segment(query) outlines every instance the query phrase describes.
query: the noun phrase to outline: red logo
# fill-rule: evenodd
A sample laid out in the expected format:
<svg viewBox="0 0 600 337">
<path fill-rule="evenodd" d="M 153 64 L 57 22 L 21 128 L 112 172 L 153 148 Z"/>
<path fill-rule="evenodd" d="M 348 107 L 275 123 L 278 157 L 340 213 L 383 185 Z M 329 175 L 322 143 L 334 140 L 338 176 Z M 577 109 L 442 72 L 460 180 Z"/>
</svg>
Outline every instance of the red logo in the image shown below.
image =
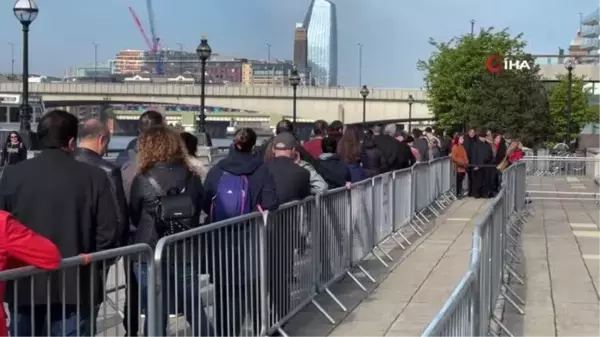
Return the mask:
<svg viewBox="0 0 600 337">
<path fill-rule="evenodd" d="M 489 73 L 496 73 L 500 72 L 503 68 L 503 63 L 504 63 L 502 59 L 499 55 L 492 55 L 494 56 L 489 56 L 486 60 L 485 65 Z"/>
</svg>

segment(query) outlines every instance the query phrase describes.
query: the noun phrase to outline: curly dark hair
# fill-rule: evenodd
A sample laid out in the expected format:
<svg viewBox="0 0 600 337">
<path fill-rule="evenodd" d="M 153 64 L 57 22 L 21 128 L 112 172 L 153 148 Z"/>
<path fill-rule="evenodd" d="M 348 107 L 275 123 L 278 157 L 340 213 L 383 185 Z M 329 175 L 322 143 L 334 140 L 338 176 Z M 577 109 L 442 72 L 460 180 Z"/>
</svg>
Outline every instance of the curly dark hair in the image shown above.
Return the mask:
<svg viewBox="0 0 600 337">
<path fill-rule="evenodd" d="M 168 163 L 185 163 L 186 150 L 182 140 L 178 133 L 166 126 L 162 125 L 156 125 L 142 132 L 138 138 L 137 145 L 137 150 L 138 172 L 144 173 L 157 163 L 161 162 Z"/>
<path fill-rule="evenodd" d="M 355 163 L 361 161 L 361 144 L 360 142 L 361 138 L 360 131 L 359 127 L 352 125 L 348 125 L 343 135 L 338 144 L 337 149 L 337 153 L 339 157 L 343 159 L 347 163 Z"/>
</svg>

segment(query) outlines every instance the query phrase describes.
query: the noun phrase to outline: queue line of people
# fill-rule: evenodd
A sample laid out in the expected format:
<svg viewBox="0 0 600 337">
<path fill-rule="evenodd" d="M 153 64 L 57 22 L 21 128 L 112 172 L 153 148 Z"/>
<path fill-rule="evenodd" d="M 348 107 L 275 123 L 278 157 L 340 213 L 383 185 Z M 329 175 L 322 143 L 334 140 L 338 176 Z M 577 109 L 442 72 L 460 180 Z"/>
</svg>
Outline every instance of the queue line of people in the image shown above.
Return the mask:
<svg viewBox="0 0 600 337">
<path fill-rule="evenodd" d="M 478 133 L 471 127 L 466 135 L 456 134 L 452 142 L 451 153 L 451 158 L 455 166 L 456 178 L 456 191 L 457 197 L 461 198 L 465 195 L 476 198 L 487 198 L 494 197 L 499 191 L 501 187 L 502 172 L 510 165 L 523 158 L 523 146 L 519 139 L 507 140 L 501 132 L 494 133 L 490 130 Z M 463 194 L 464 180 L 467 176 L 468 192 Z"/>
<path fill-rule="evenodd" d="M 141 115 L 138 124 L 139 134 L 118 157 L 115 165 L 104 160 L 110 140 L 108 125 L 96 120 L 88 120 L 80 127 L 76 117 L 64 111 L 54 110 L 45 114 L 37 126 L 42 150 L 40 155 L 7 167 L 0 181 L 0 209 L 56 247 L 60 255 L 48 253 L 55 258 L 36 265 L 50 269 L 58 267 L 56 259 L 90 253 L 135 243 L 144 243 L 154 247 L 161 237 L 260 210 L 276 210 L 279 205 L 354 183 L 379 174 L 410 167 L 419 161 L 428 161 L 452 152 L 453 161 L 469 175 L 470 191 L 475 198 L 481 194 L 479 183 L 483 171 L 478 169 L 492 160 L 482 142 L 458 140 L 453 148 L 446 135 L 435 134 L 430 128 L 413 130 L 412 135 L 397 132 L 396 125 L 377 126 L 365 133 L 360 128 L 337 121 L 330 123 L 320 120 L 315 123 L 314 138 L 302 144 L 295 137 L 292 123 L 286 119 L 278 123 L 275 136 L 261 146 L 257 146 L 257 133 L 250 128 L 240 128 L 235 134 L 229 154 L 207 172 L 195 155 L 198 142 L 194 135 L 176 132 L 165 125 L 163 115 L 153 110 Z M 90 336 L 95 334 L 95 323 L 103 293 L 102 274 L 83 266 L 79 272 L 65 270 L 65 274 L 36 275 L 31 282 L 8 295 L 11 335 L 45 335 L 44 322 L 52 335 L 75 334 Z M 165 328 L 169 312 L 196 313 L 196 317 L 187 317 L 195 335 L 206 336 L 233 336 L 239 334 L 244 317 L 250 313 L 257 323 L 255 306 L 245 302 L 248 294 L 257 291 L 258 276 L 240 266 L 248 262 L 240 247 L 233 247 L 231 239 L 221 238 L 210 241 L 212 250 L 232 259 L 226 266 L 207 265 L 215 289 L 213 319 L 206 314 L 199 291 L 186 277 L 203 272 L 178 260 L 185 272 L 172 271 L 163 275 L 180 298 L 195 299 L 180 302 L 176 309 L 165 300 L 161 319 Z M 305 230 L 291 226 L 284 230 L 280 228 L 269 233 L 269 269 L 283 273 L 284 282 L 269 281 L 272 314 L 281 319 L 289 313 L 294 249 L 301 251 L 308 245 Z M 148 309 L 148 261 L 134 256 L 125 259 L 127 294 L 124 323 L 127 336 L 134 336 L 148 331 L 145 323 L 143 331 L 138 331 L 140 314 Z M 504 156 L 512 160 L 519 148 L 509 149 Z M 301 232 L 299 242 L 289 243 L 296 238 L 295 232 Z M 257 257 L 257 251 L 244 252 Z"/>
</svg>

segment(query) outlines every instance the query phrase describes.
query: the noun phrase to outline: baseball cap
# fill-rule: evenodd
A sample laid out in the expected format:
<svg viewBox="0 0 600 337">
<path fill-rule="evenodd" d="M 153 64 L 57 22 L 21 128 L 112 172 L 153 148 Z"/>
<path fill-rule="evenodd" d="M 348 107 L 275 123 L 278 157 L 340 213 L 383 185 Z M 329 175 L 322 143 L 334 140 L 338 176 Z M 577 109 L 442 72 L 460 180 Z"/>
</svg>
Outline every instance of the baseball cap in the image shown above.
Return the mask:
<svg viewBox="0 0 600 337">
<path fill-rule="evenodd" d="M 283 132 L 274 137 L 273 142 L 273 149 L 278 150 L 290 150 L 295 148 L 298 144 L 297 140 L 296 139 L 292 134 L 287 132 Z"/>
</svg>

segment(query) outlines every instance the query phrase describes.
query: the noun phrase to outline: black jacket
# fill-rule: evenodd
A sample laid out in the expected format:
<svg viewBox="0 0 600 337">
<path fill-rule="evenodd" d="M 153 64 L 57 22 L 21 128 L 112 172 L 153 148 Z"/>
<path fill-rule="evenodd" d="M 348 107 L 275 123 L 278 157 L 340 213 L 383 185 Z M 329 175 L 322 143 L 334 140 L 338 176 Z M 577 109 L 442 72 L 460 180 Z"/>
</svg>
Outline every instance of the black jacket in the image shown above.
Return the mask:
<svg viewBox="0 0 600 337">
<path fill-rule="evenodd" d="M 365 140 L 363 143 L 363 154 L 362 165 L 367 174 L 368 177 L 372 177 L 377 175 L 388 171 L 387 161 L 383 153 L 375 144 L 373 140 Z"/>
<path fill-rule="evenodd" d="M 134 243 L 146 243 L 153 247 L 161 236 L 157 229 L 156 216 L 152 213 L 154 212 L 158 196 L 166 195 L 172 187 L 180 190 L 185 187 L 185 194 L 191 197 L 197 207 L 195 208 L 196 213 L 192 219 L 181 220 L 187 228 L 194 228 L 199 226 L 200 222 L 201 205 L 203 204 L 204 193 L 201 178 L 191 172 L 188 167 L 183 164 L 156 163 L 146 173 L 136 175 L 131 186 L 130 205 L 130 213 L 132 225 L 136 228 L 135 234 Z M 160 186 L 163 193 L 159 192 L 147 179 L 148 175 L 152 176 Z"/>
<path fill-rule="evenodd" d="M 127 162 L 130 160 L 130 156 L 131 152 L 136 152 L 137 146 L 137 138 L 133 138 L 129 143 L 124 151 L 120 152 L 115 160 L 115 164 L 117 167 L 121 167 Z"/>
<path fill-rule="evenodd" d="M 75 160 L 71 154 L 58 149 L 46 149 L 34 158 L 6 168 L 0 182 L 0 208 L 11 213 L 21 222 L 34 231 L 51 240 L 59 249 L 63 258 L 118 247 L 123 229 L 119 225 L 117 212 L 107 175 L 101 169 Z M 65 273 L 40 274 L 34 277 L 34 286 L 30 287 L 28 279 L 19 280 L 18 303 L 46 304 L 49 298 L 51 303 L 63 303 L 63 295 L 66 304 L 89 303 L 93 293 L 95 304 L 101 303 L 104 284 L 100 270 L 102 263 L 80 267 L 67 269 Z M 90 271 L 96 269 L 94 280 L 92 282 Z"/>
<path fill-rule="evenodd" d="M 351 182 L 351 174 L 349 166 L 340 158 L 336 155 L 323 153 L 320 157 L 320 164 L 331 172 L 336 176 L 336 180 L 330 180 L 326 177 L 323 177 L 331 188 L 336 188 L 344 186 L 346 182 Z"/>
<path fill-rule="evenodd" d="M 14 145 L 10 142 L 5 144 L 2 150 L 2 153 L 0 161 L 1 166 L 7 165 L 11 165 L 16 164 L 27 159 L 27 150 L 23 143 L 19 143 Z"/>
<path fill-rule="evenodd" d="M 300 156 L 301 160 L 302 160 L 310 164 L 317 172 L 320 176 L 321 175 L 328 183 L 332 181 L 334 186 L 343 186 L 347 180 L 344 180 L 326 167 L 321 165 L 320 161 L 316 159 L 307 151 L 302 146 L 298 146 L 296 150 Z M 257 154 L 260 158 L 264 159 L 266 151 L 270 149 L 272 141 L 274 137 L 272 137 L 266 142 L 257 148 Z"/>
<path fill-rule="evenodd" d="M 469 166 L 474 167 L 479 167 L 484 165 L 488 165 L 492 164 L 493 160 L 493 152 L 491 146 L 486 142 L 484 142 L 477 140 L 471 144 L 471 159 L 469 159 Z"/>
<path fill-rule="evenodd" d="M 387 171 L 393 171 L 403 169 L 412 166 L 416 161 L 409 146 L 389 135 L 375 135 L 373 140 L 377 148 L 381 150 L 387 162 Z M 386 171 L 382 171 L 383 174 Z"/>
<path fill-rule="evenodd" d="M 117 212 L 118 218 L 118 223 L 119 227 L 124 229 L 123 232 L 121 244 L 126 245 L 129 239 L 129 224 L 128 205 L 126 201 L 123 186 L 121 171 L 117 166 L 103 159 L 100 155 L 93 151 L 85 148 L 77 148 L 73 154 L 76 160 L 86 163 L 99 168 L 106 174 L 110 182 L 111 191 Z"/>
<path fill-rule="evenodd" d="M 274 180 L 278 202 L 282 204 L 289 202 L 303 199 L 310 196 L 310 173 L 305 169 L 296 164 L 292 159 L 284 157 L 275 157 L 267 162 L 265 164 Z"/>
<path fill-rule="evenodd" d="M 472 161 L 472 153 L 474 146 L 475 143 L 479 142 L 477 138 L 478 137 L 471 137 L 467 135 L 466 135 L 464 139 L 464 145 L 467 155 L 470 164 Z"/>
<path fill-rule="evenodd" d="M 269 171 L 263 164 L 263 157 L 254 156 L 254 155 L 240 152 L 232 148 L 227 157 L 221 160 L 208 171 L 204 184 L 205 199 L 203 208 L 206 214 L 210 214 L 212 200 L 216 193 L 223 172 L 228 172 L 235 175 L 245 175 L 248 179 L 250 194 L 253 210 L 257 211 L 257 205 L 261 205 L 264 210 L 273 210 L 277 208 L 279 204 L 276 193 L 275 184 Z"/>
</svg>

